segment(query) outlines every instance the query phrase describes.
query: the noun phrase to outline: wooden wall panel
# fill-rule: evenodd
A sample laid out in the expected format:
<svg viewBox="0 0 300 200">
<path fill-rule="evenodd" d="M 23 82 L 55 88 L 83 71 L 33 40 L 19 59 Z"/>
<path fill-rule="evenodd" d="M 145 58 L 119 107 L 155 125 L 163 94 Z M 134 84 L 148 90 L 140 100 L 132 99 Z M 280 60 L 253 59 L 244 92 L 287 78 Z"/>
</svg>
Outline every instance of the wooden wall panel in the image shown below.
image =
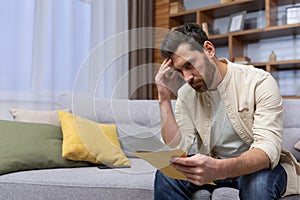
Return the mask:
<svg viewBox="0 0 300 200">
<path fill-rule="evenodd" d="M 154 26 L 168 29 L 169 27 L 169 6 L 170 0 L 154 0 Z M 155 49 L 154 52 L 154 58 L 153 63 L 156 63 L 153 70 L 154 78 L 158 70 L 159 65 L 162 61 L 163 60 L 160 55 L 159 49 Z M 162 35 L 155 35 L 154 41 L 155 45 L 155 47 L 159 47 L 163 37 Z M 157 89 L 154 83 L 153 88 L 153 99 L 158 99 L 157 93 Z"/>
</svg>

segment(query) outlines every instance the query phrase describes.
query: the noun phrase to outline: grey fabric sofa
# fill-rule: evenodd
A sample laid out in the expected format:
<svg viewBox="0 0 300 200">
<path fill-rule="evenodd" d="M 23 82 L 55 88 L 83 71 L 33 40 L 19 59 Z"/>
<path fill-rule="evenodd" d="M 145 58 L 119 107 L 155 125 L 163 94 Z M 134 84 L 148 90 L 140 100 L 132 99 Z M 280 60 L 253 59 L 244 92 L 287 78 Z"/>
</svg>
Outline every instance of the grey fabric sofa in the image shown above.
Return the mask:
<svg viewBox="0 0 300 200">
<path fill-rule="evenodd" d="M 116 123 L 118 128 L 118 132 L 122 147 L 124 151 L 128 156 L 131 163 L 131 168 L 113 169 L 109 169 L 94 167 L 68 168 L 40 170 L 23 171 L 7 174 L 0 176 L 0 200 L 56 200 L 65 199 L 80 200 L 87 199 L 91 200 L 120 199 L 153 199 L 153 189 L 155 168 L 143 160 L 131 156 L 132 149 L 125 142 L 125 138 L 132 137 L 145 133 L 147 137 L 152 136 L 158 138 L 160 137 L 160 129 L 159 108 L 156 100 L 121 100 L 93 99 L 89 97 L 78 97 L 74 98 L 70 95 L 62 95 L 56 103 L 56 109 L 62 109 L 67 108 L 71 109 L 74 114 L 93 120 L 104 123 Z M 284 145 L 300 160 L 300 153 L 295 150 L 293 146 L 300 138 L 300 126 L 299 122 L 300 114 L 299 110 L 300 106 L 300 100 L 284 100 L 285 107 L 284 120 L 285 128 Z M 213 194 L 211 199 L 238 199 L 238 191 L 230 188 L 219 188 Z M 300 199 L 298 195 L 287 199 Z M 205 194 L 200 199 L 211 198 Z M 199 193 L 194 196 L 199 199 L 202 194 Z"/>
</svg>

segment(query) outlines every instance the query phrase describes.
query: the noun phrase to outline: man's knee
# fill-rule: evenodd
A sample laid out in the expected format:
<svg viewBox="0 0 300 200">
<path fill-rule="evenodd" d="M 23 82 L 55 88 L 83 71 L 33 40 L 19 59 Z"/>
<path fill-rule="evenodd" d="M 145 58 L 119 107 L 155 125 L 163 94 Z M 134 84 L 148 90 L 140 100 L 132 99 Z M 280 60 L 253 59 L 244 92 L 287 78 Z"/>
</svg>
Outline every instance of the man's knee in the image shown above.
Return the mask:
<svg viewBox="0 0 300 200">
<path fill-rule="evenodd" d="M 280 165 L 279 165 L 272 170 L 262 170 L 258 172 L 249 175 L 241 176 L 239 180 L 239 184 L 240 196 L 241 199 L 253 199 L 257 200 L 262 199 L 266 200 L 269 199 L 277 199 L 281 197 L 283 195 L 286 188 L 287 177 L 285 172 L 282 166 Z"/>
<path fill-rule="evenodd" d="M 191 187 L 191 183 L 187 181 L 174 179 L 168 177 L 159 171 L 157 171 L 155 176 L 154 189 L 154 199 L 160 200 L 161 199 L 169 200 L 178 199 L 190 199 L 193 192 L 194 192 L 193 187 Z"/>
</svg>

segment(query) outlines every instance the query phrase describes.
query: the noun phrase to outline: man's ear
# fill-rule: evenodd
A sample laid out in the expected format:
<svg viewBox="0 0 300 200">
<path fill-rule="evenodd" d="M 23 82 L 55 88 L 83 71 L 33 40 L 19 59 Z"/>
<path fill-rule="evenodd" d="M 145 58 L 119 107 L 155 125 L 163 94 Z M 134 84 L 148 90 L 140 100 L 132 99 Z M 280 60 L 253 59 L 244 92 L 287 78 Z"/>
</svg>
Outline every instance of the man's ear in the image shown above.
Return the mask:
<svg viewBox="0 0 300 200">
<path fill-rule="evenodd" d="M 206 50 L 210 57 L 214 57 L 215 55 L 215 48 L 213 44 L 209 41 L 205 41 L 203 45 L 203 48 Z"/>
</svg>

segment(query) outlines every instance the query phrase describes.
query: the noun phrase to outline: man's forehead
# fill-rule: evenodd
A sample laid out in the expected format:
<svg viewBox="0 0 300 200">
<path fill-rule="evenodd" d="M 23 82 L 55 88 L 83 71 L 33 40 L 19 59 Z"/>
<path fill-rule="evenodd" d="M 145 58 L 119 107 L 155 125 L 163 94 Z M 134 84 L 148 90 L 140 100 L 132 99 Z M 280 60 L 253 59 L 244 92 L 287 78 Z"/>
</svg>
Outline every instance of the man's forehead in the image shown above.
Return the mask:
<svg viewBox="0 0 300 200">
<path fill-rule="evenodd" d="M 177 49 L 174 53 L 175 54 L 176 54 L 181 57 L 185 57 L 185 56 L 189 54 L 187 53 L 191 51 L 190 45 L 186 43 L 183 43 L 179 45 Z"/>
<path fill-rule="evenodd" d="M 172 61 L 173 61 L 173 65 L 182 65 L 186 62 L 190 60 L 190 58 L 193 54 L 191 48 L 190 50 L 190 45 L 186 43 L 182 44 L 180 44 L 177 49 L 171 57 Z"/>
<path fill-rule="evenodd" d="M 187 54 L 188 56 L 190 51 L 191 51 L 189 45 L 187 44 L 180 44 L 177 49 L 174 53 L 171 58 L 174 59 L 179 59 L 177 58 L 185 59 L 187 58 Z"/>
</svg>

